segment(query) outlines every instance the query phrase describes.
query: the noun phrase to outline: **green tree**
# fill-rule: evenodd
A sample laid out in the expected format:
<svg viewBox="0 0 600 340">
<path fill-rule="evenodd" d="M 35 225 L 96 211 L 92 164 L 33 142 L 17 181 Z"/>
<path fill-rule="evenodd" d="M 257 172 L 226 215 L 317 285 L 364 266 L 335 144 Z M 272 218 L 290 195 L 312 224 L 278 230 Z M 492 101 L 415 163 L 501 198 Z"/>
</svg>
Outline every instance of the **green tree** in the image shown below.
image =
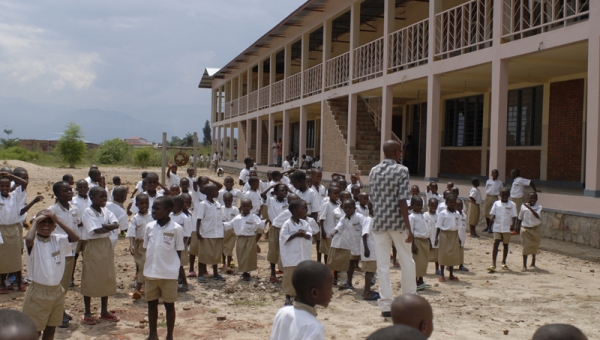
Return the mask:
<svg viewBox="0 0 600 340">
<path fill-rule="evenodd" d="M 4 132 L 7 136 L 7 138 L 0 138 L 0 145 L 5 148 L 7 148 L 19 146 L 19 139 L 17 138 L 10 138 L 10 136 L 13 132 L 13 130 L 9 129 L 3 129 Z"/>
<path fill-rule="evenodd" d="M 152 150 L 148 148 L 141 148 L 135 150 L 133 156 L 133 163 L 143 168 L 147 167 L 149 164 L 152 158 L 153 154 Z"/>
<path fill-rule="evenodd" d="M 171 146 L 181 146 L 182 142 L 181 138 L 177 136 L 172 136 L 171 139 L 171 141 L 166 145 Z"/>
<path fill-rule="evenodd" d="M 194 136 L 193 133 L 188 132 L 182 140 L 181 139 L 182 143 L 181 146 L 189 147 L 193 147 L 194 140 Z"/>
<path fill-rule="evenodd" d="M 57 147 L 57 152 L 70 167 L 74 168 L 77 163 L 83 161 L 86 151 L 86 145 L 83 139 L 84 136 L 80 126 L 72 122 L 70 122 L 63 134 L 60 138 Z"/>
<path fill-rule="evenodd" d="M 114 138 L 114 139 L 103 141 L 99 146 L 96 152 L 96 157 L 97 161 L 101 164 L 114 164 L 122 161 L 127 155 L 129 151 L 129 146 L 126 142 L 119 138 Z"/>
<path fill-rule="evenodd" d="M 211 129 L 210 124 L 208 120 L 206 120 L 205 125 L 203 129 L 203 133 L 204 137 L 203 138 L 203 142 L 204 146 L 212 145 L 212 141 L 211 134 L 212 130 Z"/>
</svg>

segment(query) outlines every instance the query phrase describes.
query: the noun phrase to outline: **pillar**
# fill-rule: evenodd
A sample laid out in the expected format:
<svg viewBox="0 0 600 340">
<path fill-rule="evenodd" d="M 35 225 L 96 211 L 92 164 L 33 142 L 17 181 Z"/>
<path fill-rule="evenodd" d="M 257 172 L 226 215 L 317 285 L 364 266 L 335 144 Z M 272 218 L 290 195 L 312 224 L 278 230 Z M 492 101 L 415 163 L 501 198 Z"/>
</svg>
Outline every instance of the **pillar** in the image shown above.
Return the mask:
<svg viewBox="0 0 600 340">
<path fill-rule="evenodd" d="M 498 169 L 500 173 L 499 179 L 503 181 L 506 177 L 506 156 L 507 120 L 508 80 L 508 73 L 509 69 L 508 60 L 494 60 L 492 63 L 492 82 L 491 105 L 490 130 L 490 151 L 489 170 Z"/>
<path fill-rule="evenodd" d="M 305 77 L 305 73 L 304 71 L 309 68 L 309 41 L 310 33 L 306 33 L 302 35 L 301 46 L 301 94 L 303 97 L 304 93 L 304 86 L 306 81 Z"/>
<path fill-rule="evenodd" d="M 426 144 L 426 152 L 425 181 L 438 181 L 440 144 L 440 128 L 439 124 L 440 120 L 441 84 L 441 75 L 428 75 L 427 106 L 427 130 L 428 141 Z"/>
<path fill-rule="evenodd" d="M 384 21 L 383 34 L 384 38 L 383 40 L 384 44 L 383 55 L 383 74 L 387 74 L 387 71 L 389 67 L 390 43 L 390 39 L 386 37 L 388 37 L 390 33 L 394 32 L 395 28 L 395 0 L 384 0 Z"/>
<path fill-rule="evenodd" d="M 233 153 L 234 147 L 234 141 L 235 143 L 234 132 L 233 123 L 230 123 L 229 126 L 230 132 L 229 134 L 230 138 L 229 155 L 229 159 L 230 161 L 234 161 L 234 151 Z"/>
<path fill-rule="evenodd" d="M 436 38 L 437 32 L 436 25 L 437 23 L 435 15 L 442 10 L 442 0 L 429 0 L 429 32 L 428 55 L 428 62 L 430 66 L 435 59 L 434 59 L 436 43 L 437 43 Z M 497 32 L 501 32 L 502 26 Z M 495 6 L 501 8 L 503 6 Z M 500 25 L 502 22 L 500 20 Z M 499 36 L 501 34 L 496 34 Z"/>
<path fill-rule="evenodd" d="M 291 111 L 289 110 L 284 110 L 283 115 L 283 120 L 282 143 L 282 162 L 284 161 L 286 156 L 289 154 L 290 148 L 290 117 Z"/>
<path fill-rule="evenodd" d="M 287 79 L 291 74 L 291 66 L 292 62 L 291 55 L 291 44 L 287 44 L 284 48 L 284 98 L 284 102 L 287 101 Z"/>
<path fill-rule="evenodd" d="M 307 134 L 307 121 L 308 107 L 306 106 L 301 106 L 300 110 L 300 114 L 299 141 L 299 154 L 301 158 L 301 155 L 306 154 Z"/>
<path fill-rule="evenodd" d="M 216 141 L 217 137 L 217 129 L 215 125 L 213 125 L 212 127 L 212 131 L 211 140 L 212 138 L 211 144 L 212 142 L 211 149 L 211 158 L 215 151 L 216 153 L 217 151 L 217 145 L 218 145 Z"/>
<path fill-rule="evenodd" d="M 351 15 L 349 52 L 350 50 L 349 59 L 349 80 L 351 84 L 354 77 L 354 49 L 360 46 L 360 9 L 361 1 L 355 1 L 351 6 Z M 349 163 L 347 159 L 347 164 Z"/>
<path fill-rule="evenodd" d="M 277 164 L 277 159 L 273 157 L 273 153 L 272 144 L 275 140 L 274 129 L 274 114 L 270 112 L 269 116 L 268 129 L 269 150 L 268 155 L 268 164 L 272 165 L 273 164 Z"/>
<path fill-rule="evenodd" d="M 489 141 L 490 125 L 491 100 L 491 96 L 489 92 L 484 93 L 484 97 L 483 104 L 484 102 L 483 113 L 482 139 L 481 156 L 481 161 L 480 176 L 489 176 L 487 169 L 488 162 L 487 159 Z"/>
<path fill-rule="evenodd" d="M 323 59 L 322 72 L 322 91 L 325 92 L 326 86 L 326 82 L 327 76 L 326 78 L 327 70 L 326 65 L 331 56 L 332 26 L 332 20 L 329 19 L 324 21 L 323 28 L 323 56 L 322 61 Z"/>
<path fill-rule="evenodd" d="M 346 165 L 346 173 L 350 173 L 352 171 L 350 168 L 350 161 L 352 153 L 356 150 L 356 130 L 357 114 L 358 94 L 354 93 L 348 95 L 348 114 L 347 137 Z"/>
<path fill-rule="evenodd" d="M 262 117 L 257 117 L 256 122 L 257 122 L 256 135 L 256 149 L 255 153 L 256 157 L 255 161 L 260 165 L 264 165 L 262 162 Z"/>
<path fill-rule="evenodd" d="M 251 149 L 252 137 L 251 139 L 252 127 L 252 119 L 247 119 L 246 122 L 246 132 L 245 130 L 246 136 L 246 150 L 245 157 L 249 157 L 251 156 L 249 150 Z"/>
<path fill-rule="evenodd" d="M 591 197 L 600 197 L 600 137 L 598 131 L 600 131 L 600 37 L 595 36 L 589 39 L 588 46 L 587 110 L 586 126 L 585 177 L 585 186 L 584 195 Z"/>
<path fill-rule="evenodd" d="M 384 86 L 382 89 L 382 98 L 381 123 L 381 147 L 383 148 L 385 142 L 392 139 L 392 130 L 393 108 L 393 86 Z M 381 160 L 386 159 L 382 149 L 378 151 L 380 151 L 380 156 Z"/>
</svg>

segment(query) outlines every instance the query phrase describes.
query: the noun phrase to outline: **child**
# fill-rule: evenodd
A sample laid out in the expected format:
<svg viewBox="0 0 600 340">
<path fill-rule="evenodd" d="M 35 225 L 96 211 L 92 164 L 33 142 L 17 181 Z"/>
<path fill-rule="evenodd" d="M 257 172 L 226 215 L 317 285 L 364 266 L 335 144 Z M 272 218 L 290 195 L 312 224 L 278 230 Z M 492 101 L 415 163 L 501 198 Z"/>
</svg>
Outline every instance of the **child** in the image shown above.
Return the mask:
<svg viewBox="0 0 600 340">
<path fill-rule="evenodd" d="M 88 195 L 88 182 L 83 179 L 77 181 L 75 191 L 76 189 L 77 195 L 72 198 L 71 203 L 77 208 L 78 216 L 78 220 L 81 222 L 77 231 L 80 237 L 75 253 L 73 270 L 71 274 L 71 278 L 70 287 L 74 287 L 74 273 L 76 268 L 79 255 L 81 253 L 83 244 L 85 242 L 82 238 L 84 233 L 83 223 L 82 225 L 83 214 L 85 211 L 92 203 Z"/>
<path fill-rule="evenodd" d="M 248 199 L 243 199 L 240 206 L 241 214 L 236 216 L 229 222 L 225 222 L 224 226 L 226 230 L 233 229 L 237 237 L 236 246 L 236 254 L 238 261 L 238 270 L 243 273 L 242 277 L 244 281 L 250 281 L 250 272 L 258 269 L 257 262 L 257 242 L 261 235 L 265 225 L 265 221 L 260 219 L 257 215 L 250 213 L 252 209 L 252 202 Z"/>
<path fill-rule="evenodd" d="M 69 183 L 70 186 L 73 186 L 75 184 L 73 176 L 70 174 L 66 174 L 62 176 L 62 181 Z"/>
<path fill-rule="evenodd" d="M 253 168 L 254 164 L 254 160 L 250 157 L 246 157 L 244 160 L 245 168 L 241 170 L 239 178 L 239 186 L 243 186 L 247 183 L 250 176 L 250 172 L 251 168 Z"/>
<path fill-rule="evenodd" d="M 65 289 L 60 285 L 65 271 L 66 257 L 72 253 L 73 249 L 70 242 L 78 242 L 79 236 L 70 227 L 59 221 L 51 210 L 42 210 L 37 214 L 32 226 L 25 238 L 27 270 L 32 283 L 27 291 L 23 305 L 22 312 L 30 317 L 34 322 L 38 332 L 44 332 L 43 339 L 54 339 L 55 328 L 62 324 L 64 305 Z M 64 234 L 53 232 L 57 224 L 61 227 Z"/>
<path fill-rule="evenodd" d="M 469 194 L 470 203 L 468 213 L 468 222 L 470 230 L 470 237 L 480 238 L 480 237 L 476 232 L 476 226 L 478 225 L 480 216 L 480 205 L 484 203 L 482 197 L 479 187 L 480 183 L 478 178 L 473 178 L 471 181 L 472 187 Z"/>
<path fill-rule="evenodd" d="M 458 232 L 460 243 L 460 264 L 458 270 L 465 271 L 469 271 L 464 265 L 464 247 L 466 239 L 466 233 L 467 215 L 463 212 L 464 206 L 462 199 L 458 199 L 456 203 L 456 212 L 455 217 L 458 228 Z"/>
<path fill-rule="evenodd" d="M 231 268 L 233 260 L 233 250 L 234 250 L 237 238 L 235 232 L 231 230 L 225 230 L 224 235 L 222 259 L 223 257 L 223 267 L 228 275 L 234 272 Z M 233 205 L 233 201 L 234 197 L 231 192 L 226 192 L 222 195 L 222 199 L 224 204 L 222 216 L 223 222 L 229 222 L 235 217 L 240 214 L 239 208 Z M 221 190 L 219 194 L 221 197 Z M 233 179 L 230 180 L 233 182 Z"/>
<path fill-rule="evenodd" d="M 119 228 L 111 232 L 109 237 L 111 241 L 113 248 L 115 247 L 119 236 L 119 229 L 121 234 L 121 235 L 125 235 L 128 228 L 128 218 L 127 213 L 123 206 L 123 204 L 127 198 L 127 190 L 123 187 L 118 186 L 113 190 L 115 198 L 113 202 L 108 202 L 105 207 L 114 214 L 119 224 Z"/>
<path fill-rule="evenodd" d="M 170 196 L 172 197 L 179 196 L 181 194 L 181 190 L 179 185 L 175 184 L 171 185 L 170 184 L 169 191 L 171 192 Z"/>
<path fill-rule="evenodd" d="M 322 172 L 321 170 L 317 168 L 313 168 L 311 173 L 313 189 L 322 197 L 320 198 L 327 198 L 327 191 L 325 187 L 321 184 L 322 178 Z"/>
<path fill-rule="evenodd" d="M 159 177 L 157 173 L 152 172 L 147 174 L 145 181 L 146 185 L 146 191 L 142 191 L 147 194 L 148 194 L 150 207 L 152 206 L 155 199 L 164 195 L 171 195 L 170 190 L 162 185 L 159 181 Z M 130 212 L 134 214 L 138 212 L 137 207 L 135 203 L 135 198 L 130 204 Z M 159 185 L 162 189 L 160 190 L 156 190 Z"/>
<path fill-rule="evenodd" d="M 238 201 L 242 196 L 242 192 L 239 190 L 233 187 L 234 185 L 234 181 L 232 177 L 230 176 L 226 176 L 223 182 L 224 188 L 219 190 L 219 195 L 218 200 L 223 206 L 224 202 L 224 201 L 223 197 L 225 193 L 230 193 L 232 196 L 232 206 L 238 207 Z"/>
<path fill-rule="evenodd" d="M 363 269 L 365 272 L 365 285 L 363 293 L 363 300 L 370 301 L 376 301 L 380 299 L 379 293 L 370 289 L 374 283 L 374 277 L 377 270 L 377 266 L 375 250 L 375 244 L 371 230 L 372 230 L 372 219 L 369 223 L 364 225 L 362 230 L 361 251 L 361 258 Z"/>
<path fill-rule="evenodd" d="M 430 235 L 430 241 L 431 247 L 429 251 L 430 255 L 429 258 L 429 262 L 435 262 L 435 274 L 440 275 L 441 273 L 439 269 L 438 256 L 438 246 L 435 241 L 436 239 L 436 225 L 438 216 L 437 213 L 437 208 L 439 201 L 435 197 L 431 197 L 428 201 L 428 211 L 423 215 L 429 231 Z"/>
<path fill-rule="evenodd" d="M 438 213 L 438 216 L 436 224 L 436 236 L 435 245 L 438 246 L 438 256 L 440 268 L 440 275 L 438 280 L 441 282 L 446 282 L 446 279 L 444 275 L 444 267 L 447 267 L 449 271 L 449 279 L 452 281 L 459 281 L 458 277 L 454 276 L 453 271 L 453 266 L 460 265 L 460 243 L 458 235 L 458 228 L 455 217 L 456 211 L 456 204 L 457 198 L 452 194 L 450 194 L 445 197 L 446 203 L 446 209 Z"/>
<path fill-rule="evenodd" d="M 429 254 L 431 246 L 430 241 L 430 231 L 422 211 L 423 207 L 422 200 L 419 196 L 413 196 L 411 200 L 412 211 L 409 217 L 410 224 L 414 237 L 412 244 L 413 259 L 415 263 L 417 290 L 420 291 L 431 287 L 424 282 L 423 278 L 426 274 L 429 260 Z"/>
<path fill-rule="evenodd" d="M 192 232 L 192 224 L 191 217 L 184 213 L 184 209 L 185 201 L 182 196 L 176 196 L 172 197 L 173 205 L 172 211 L 169 216 L 172 221 L 183 228 L 183 238 L 184 246 L 181 252 L 180 261 L 180 266 L 178 279 L 181 283 L 183 285 L 176 290 L 179 292 L 185 292 L 189 291 L 187 280 L 184 272 L 183 265 L 184 265 L 181 260 L 188 256 L 187 251 L 187 246 L 185 246 Z"/>
<path fill-rule="evenodd" d="M 85 210 L 83 216 L 84 238 L 87 242 L 84 247 L 83 254 L 83 266 L 81 278 L 81 293 L 84 297 L 85 313 L 82 318 L 83 324 L 95 326 L 96 322 L 92 315 L 90 305 L 92 297 L 101 297 L 101 314 L 100 319 L 112 322 L 119 322 L 119 318 L 108 311 L 108 296 L 116 293 L 116 280 L 114 262 L 114 251 L 109 238 L 111 232 L 119 227 L 118 221 L 112 212 L 106 209 L 107 195 L 104 189 L 98 186 L 91 188 L 89 194 L 92 205 Z"/>
<path fill-rule="evenodd" d="M 527 259 L 528 255 L 532 255 L 532 259 L 530 267 L 536 269 L 536 255 L 539 249 L 541 238 L 541 230 L 539 226 L 541 223 L 540 213 L 541 215 L 542 205 L 536 204 L 538 199 L 536 191 L 528 194 L 528 202 L 523 205 L 518 217 L 521 227 L 521 237 L 523 257 L 523 265 L 522 272 L 527 271 Z"/>
<path fill-rule="evenodd" d="M 217 266 L 220 262 L 221 258 L 223 243 L 224 231 L 222 217 L 222 211 L 220 203 L 214 199 L 218 199 L 218 190 L 216 185 L 210 183 L 203 186 L 206 199 L 199 204 L 196 219 L 196 232 L 200 241 L 198 254 L 197 252 L 199 267 L 199 273 L 197 279 L 199 283 L 207 283 L 204 274 L 207 269 L 207 265 L 212 265 L 213 271 L 213 280 L 225 280 L 218 272 Z"/>
<path fill-rule="evenodd" d="M 363 189 L 363 185 L 360 178 L 360 173 L 359 172 L 351 174 L 351 183 L 346 187 L 346 191 L 352 192 L 351 191 L 352 187 L 358 187 L 360 191 L 361 190 Z M 345 179 L 345 176 L 341 175 L 341 177 Z"/>
<path fill-rule="evenodd" d="M 485 190 L 486 196 L 484 203 L 484 213 L 486 220 L 486 228 L 482 231 L 485 232 L 492 233 L 491 217 L 490 212 L 492 206 L 498 199 L 501 190 L 504 186 L 502 182 L 498 179 L 499 173 L 497 169 L 491 170 L 491 176 L 486 182 Z"/>
<path fill-rule="evenodd" d="M 288 203 L 287 194 L 288 196 L 287 186 L 283 184 L 275 184 L 261 195 L 266 202 L 268 217 L 271 222 L 275 220 L 283 211 L 288 209 Z M 269 232 L 268 239 L 269 251 L 268 249 L 267 259 L 270 264 L 270 283 L 276 283 L 277 281 L 275 266 L 276 264 L 280 263 L 279 238 L 280 237 L 281 225 L 276 226 L 272 222 Z M 271 191 L 272 188 L 275 195 L 274 196 L 267 197 L 267 192 Z"/>
<path fill-rule="evenodd" d="M 437 214 L 439 215 L 440 212 L 444 210 L 446 210 L 447 205 L 446 202 L 447 196 L 451 194 L 451 191 L 449 190 L 445 190 L 443 193 L 443 198 L 445 198 L 441 201 L 439 201 L 437 208 Z"/>
<path fill-rule="evenodd" d="M 356 208 L 357 212 L 364 216 L 369 217 L 367 216 L 372 216 L 372 206 L 369 201 L 369 196 L 367 193 L 361 192 L 358 196 L 358 203 L 357 201 Z"/>
<path fill-rule="evenodd" d="M 537 190 L 535 185 L 532 180 L 520 177 L 520 170 L 516 169 L 512 169 L 510 175 L 513 181 L 510 191 L 510 200 L 515 203 L 518 214 L 524 201 L 523 192 L 525 186 L 530 186 L 534 192 L 542 192 L 539 190 Z"/>
<path fill-rule="evenodd" d="M 292 169 L 291 162 L 291 157 L 288 155 L 282 165 L 283 171 L 286 172 Z"/>
<path fill-rule="evenodd" d="M 356 205 L 360 204 L 359 203 L 359 196 L 361 192 L 360 193 L 360 188 L 357 186 L 352 186 L 350 192 L 352 196 L 352 198 L 355 202 Z"/>
<path fill-rule="evenodd" d="M 547 324 L 537 329 L 533 336 L 532 340 L 563 340 L 567 339 L 572 340 L 589 340 L 582 331 L 576 327 L 572 325 L 566 324 Z"/>
<path fill-rule="evenodd" d="M 148 213 L 149 207 L 149 199 L 148 195 L 144 193 L 141 193 L 136 196 L 136 205 L 139 211 L 132 218 L 129 223 L 127 235 L 130 241 L 130 251 L 136 265 L 136 291 L 132 294 L 132 299 L 136 300 L 141 298 L 142 294 L 142 286 L 145 281 L 143 270 L 145 263 L 146 250 L 143 246 L 143 241 L 145 226 L 149 223 L 153 221 L 151 214 Z"/>
<path fill-rule="evenodd" d="M 119 186 L 121 186 L 121 180 L 119 176 L 113 176 L 113 180 L 112 178 L 113 184 L 113 188 L 110 193 L 110 198 L 111 196 L 114 201 L 114 197 L 113 193 L 115 188 Z"/>
<path fill-rule="evenodd" d="M 292 283 L 292 277 L 297 266 L 303 261 L 310 260 L 312 249 L 312 231 L 306 220 L 305 220 L 308 208 L 305 202 L 300 199 L 289 201 L 289 210 L 292 215 L 283 225 L 281 229 L 279 242 L 281 259 L 284 269 L 282 288 L 286 296 L 285 305 L 287 306 L 292 305 L 291 297 L 296 296 L 296 292 Z"/>
<path fill-rule="evenodd" d="M 190 181 L 189 178 L 182 178 L 180 181 L 180 191 L 181 189 L 180 195 L 187 194 L 189 195 L 193 203 L 193 198 L 196 194 L 197 193 L 192 190 L 194 189 L 190 190 L 190 189 L 192 186 Z M 191 210 L 193 210 L 193 206 L 192 205 Z"/>
<path fill-rule="evenodd" d="M 193 166 L 191 166 L 186 169 L 187 176 L 188 174 L 187 178 L 190 184 L 194 182 L 195 174 Z M 180 181 L 180 187 L 181 185 L 181 179 Z M 184 178 L 186 178 L 185 176 Z"/>
<path fill-rule="evenodd" d="M 252 204 L 252 209 L 251 213 L 259 216 L 261 205 L 262 207 L 262 201 L 261 192 L 259 191 L 260 181 L 258 177 L 253 176 L 248 179 L 249 186 L 250 184 L 250 189 L 243 194 L 244 198 L 251 200 Z"/>
<path fill-rule="evenodd" d="M 134 198 L 136 193 L 139 192 L 141 193 L 146 190 L 143 189 L 143 184 L 148 174 L 147 170 L 141 173 L 142 179 L 142 180 L 137 183 L 135 188 L 130 198 L 132 199 Z"/>
<path fill-rule="evenodd" d="M 180 195 L 183 199 L 184 203 L 182 212 L 189 218 L 190 224 L 190 235 L 187 236 L 187 240 L 185 243 L 185 247 L 183 252 L 187 255 L 182 257 L 180 262 L 182 267 L 189 265 L 189 247 L 191 239 L 191 234 L 194 230 L 194 215 L 192 210 L 193 202 L 192 196 L 193 192 L 188 193 L 183 193 Z M 187 278 L 180 281 L 187 283 Z"/>
<path fill-rule="evenodd" d="M 428 203 L 430 198 L 434 198 L 438 200 L 439 201 L 444 201 L 444 199 L 438 192 L 438 185 L 437 183 L 432 181 L 433 182 L 429 182 L 428 187 L 427 185 L 426 198 L 426 199 Z"/>
<path fill-rule="evenodd" d="M 312 218 L 316 221 L 319 220 L 318 216 L 321 210 L 321 203 L 322 201 L 319 194 L 314 190 L 306 185 L 306 174 L 300 171 L 295 171 L 290 177 L 291 183 L 295 189 L 294 191 L 300 198 L 306 202 L 308 210 L 307 215 Z M 317 261 L 321 261 L 320 244 L 320 235 L 318 235 L 319 240 L 316 244 L 317 252 Z"/>
<path fill-rule="evenodd" d="M 316 318 L 317 313 L 315 307 L 317 305 L 327 308 L 332 296 L 332 278 L 331 274 L 326 266 L 314 261 L 307 260 L 299 263 L 295 270 L 291 281 L 294 289 L 297 293 L 296 300 L 293 306 L 287 306 L 280 309 L 277 314 L 274 321 L 270 339 L 275 340 L 302 339 L 324 339 L 324 329 L 322 325 Z"/>
<path fill-rule="evenodd" d="M 166 174 L 168 181 L 168 185 L 169 189 L 172 185 L 176 185 L 179 186 L 180 180 L 179 176 L 176 174 L 177 170 L 177 165 L 170 162 L 169 161 L 167 172 L 166 170 Z"/>
<path fill-rule="evenodd" d="M 93 170 L 98 170 L 98 166 L 94 164 L 92 164 L 89 169 L 88 173 L 88 177 L 84 179 L 88 182 L 88 186 L 93 180 L 92 179 L 92 177 L 89 172 Z"/>
<path fill-rule="evenodd" d="M 492 216 L 491 221 L 493 223 L 494 239 L 494 243 L 492 255 L 493 265 L 487 269 L 490 272 L 496 272 L 496 264 L 497 254 L 500 242 L 503 242 L 503 249 L 502 270 L 509 270 L 506 261 L 511 234 L 515 227 L 518 214 L 515 203 L 509 200 L 510 191 L 505 187 L 500 193 L 501 200 L 494 203 L 490 212 Z"/>
<path fill-rule="evenodd" d="M 166 312 L 167 335 L 165 339 L 173 339 L 173 334 L 176 316 L 174 303 L 177 299 L 177 280 L 179 273 L 181 252 L 184 247 L 183 237 L 184 232 L 182 227 L 170 219 L 169 215 L 173 208 L 173 200 L 169 197 L 164 196 L 156 199 L 152 207 L 152 217 L 155 221 L 148 223 L 144 229 L 144 238 L 143 245 L 146 250 L 146 261 L 144 267 L 146 282 L 146 299 L 148 303 L 149 339 L 158 340 L 157 329 L 159 298 L 163 300 Z"/>
<path fill-rule="evenodd" d="M 330 185 L 328 189 L 329 200 L 323 204 L 322 210 L 320 213 L 319 218 L 321 233 L 320 251 L 324 256 L 325 263 L 328 263 L 328 257 L 330 252 L 332 240 L 330 236 L 333 234 L 338 221 L 334 215 L 335 210 L 340 207 L 338 201 L 340 190 L 336 185 Z"/>
<path fill-rule="evenodd" d="M 433 331 L 433 312 L 430 303 L 424 298 L 416 294 L 406 294 L 396 297 L 392 303 L 391 307 L 392 321 L 394 325 L 405 325 L 421 331 L 426 338 L 430 337 Z"/>
<path fill-rule="evenodd" d="M 447 190 L 451 191 L 454 187 L 454 183 L 452 182 L 448 182 L 447 185 Z"/>
</svg>

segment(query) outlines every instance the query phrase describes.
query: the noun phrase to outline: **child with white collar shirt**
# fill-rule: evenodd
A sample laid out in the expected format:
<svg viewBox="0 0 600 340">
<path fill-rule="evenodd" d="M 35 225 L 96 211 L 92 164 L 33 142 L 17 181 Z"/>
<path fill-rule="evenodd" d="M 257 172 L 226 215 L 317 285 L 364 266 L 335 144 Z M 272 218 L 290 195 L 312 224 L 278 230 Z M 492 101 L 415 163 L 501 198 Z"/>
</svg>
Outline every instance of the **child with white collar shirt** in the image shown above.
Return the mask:
<svg viewBox="0 0 600 340">
<path fill-rule="evenodd" d="M 271 273 L 270 278 L 270 282 L 273 283 L 277 282 L 275 267 L 276 264 L 280 264 L 280 268 L 282 267 L 280 259 L 279 242 L 279 238 L 282 224 L 275 224 L 274 222 L 283 211 L 288 211 L 289 204 L 287 199 L 288 193 L 288 189 L 286 185 L 282 184 L 274 184 L 271 188 L 261 194 L 262 198 L 266 200 L 267 212 L 269 219 L 271 222 L 271 227 L 268 232 L 269 248 L 267 258 L 270 264 Z M 267 197 L 268 192 L 272 192 L 276 195 Z"/>
<path fill-rule="evenodd" d="M 203 273 L 206 271 L 208 265 L 212 265 L 214 280 L 225 280 L 222 276 L 218 274 L 217 266 L 221 261 L 222 250 L 223 246 L 224 230 L 222 216 L 222 207 L 216 199 L 218 198 L 218 190 L 216 185 L 211 183 L 204 185 L 204 192 L 207 198 L 199 204 L 196 219 L 196 231 L 200 242 L 198 255 L 199 268 L 198 283 L 206 283 Z"/>
<path fill-rule="evenodd" d="M 229 229 L 224 231 L 223 250 L 222 258 L 223 260 L 223 268 L 225 268 L 225 273 L 230 274 L 234 272 L 231 268 L 233 260 L 233 251 L 235 248 L 237 237 L 233 229 Z M 226 192 L 222 195 L 222 199 L 224 204 L 222 208 L 222 219 L 224 223 L 230 221 L 238 215 L 240 214 L 239 208 L 233 205 L 234 195 L 230 192 Z"/>
<path fill-rule="evenodd" d="M 143 270 L 145 262 L 146 249 L 143 246 L 143 242 L 145 227 L 147 224 L 153 221 L 151 214 L 149 212 L 149 199 L 148 195 L 144 193 L 141 193 L 136 196 L 136 205 L 139 211 L 130 220 L 126 237 L 130 240 L 130 251 L 136 265 L 136 289 L 132 296 L 133 300 L 141 299 L 142 295 L 141 289 L 145 281 Z"/>
<path fill-rule="evenodd" d="M 428 211 L 423 214 L 426 223 L 429 230 L 430 236 L 430 243 L 431 247 L 429 251 L 429 262 L 435 262 L 435 274 L 440 275 L 439 265 L 438 260 L 438 249 L 439 245 L 435 243 L 436 239 L 436 232 L 437 234 L 436 225 L 438 216 L 437 213 L 437 207 L 439 202 L 440 201 L 433 197 L 428 200 Z"/>
<path fill-rule="evenodd" d="M 184 245 L 186 245 L 192 233 L 192 220 L 190 216 L 184 212 L 185 201 L 183 196 L 174 196 L 172 199 L 173 203 L 173 207 L 172 211 L 169 216 L 172 221 L 179 225 L 183 228 L 183 239 Z M 181 252 L 180 260 L 179 281 L 181 281 L 182 286 L 177 289 L 178 292 L 187 292 L 189 289 L 186 277 L 184 271 L 183 266 L 185 265 L 184 260 L 188 255 L 187 246 L 184 246 L 184 248 Z"/>
<path fill-rule="evenodd" d="M 424 282 L 423 278 L 426 274 L 429 261 L 430 243 L 430 231 L 422 211 L 422 199 L 417 196 L 413 196 L 411 200 L 412 211 L 409 217 L 411 227 L 414 237 L 412 247 L 413 259 L 415 263 L 417 290 L 420 291 L 430 287 L 429 285 Z"/>
<path fill-rule="evenodd" d="M 464 247 L 467 235 L 467 216 L 464 212 L 464 203 L 461 199 L 457 199 L 456 206 L 456 221 L 458 228 L 458 232 L 460 243 L 460 260 L 461 264 L 459 266 L 458 270 L 465 271 L 469 271 L 464 265 Z"/>
<path fill-rule="evenodd" d="M 338 201 L 340 190 L 337 186 L 331 185 L 328 189 L 328 196 L 327 201 L 323 201 L 322 210 L 319 215 L 321 231 L 321 236 L 320 251 L 324 256 L 325 263 L 328 263 L 328 259 L 331 247 L 332 240 L 330 236 L 334 233 L 338 220 L 334 214 L 335 210 L 339 208 L 340 205 Z"/>
</svg>

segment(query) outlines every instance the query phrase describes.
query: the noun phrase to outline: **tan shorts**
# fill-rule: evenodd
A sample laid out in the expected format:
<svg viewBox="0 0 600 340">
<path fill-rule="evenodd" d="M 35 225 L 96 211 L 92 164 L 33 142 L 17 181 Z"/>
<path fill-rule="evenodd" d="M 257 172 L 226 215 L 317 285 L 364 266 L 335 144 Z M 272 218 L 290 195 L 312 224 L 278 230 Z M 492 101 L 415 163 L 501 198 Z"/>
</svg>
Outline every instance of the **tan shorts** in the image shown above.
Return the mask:
<svg viewBox="0 0 600 340">
<path fill-rule="evenodd" d="M 288 295 L 294 297 L 296 296 L 296 292 L 292 284 L 292 278 L 294 271 L 296 267 L 292 267 L 284 267 L 284 272 L 283 276 L 282 289 L 285 295 Z"/>
<path fill-rule="evenodd" d="M 181 251 L 180 266 L 180 267 L 184 267 L 188 265 L 189 265 L 189 260 L 188 245 L 186 244 L 185 243 L 184 250 Z"/>
<path fill-rule="evenodd" d="M 375 261 L 362 261 L 362 270 L 365 272 L 372 273 L 376 273 L 377 271 L 377 262 Z"/>
<path fill-rule="evenodd" d="M 22 310 L 23 313 L 31 318 L 35 325 L 38 332 L 43 331 L 48 326 L 54 327 L 62 325 L 62 321 L 64 306 L 64 291 L 61 285 L 53 286 L 47 286 L 33 282 L 27 290 Z"/>
<path fill-rule="evenodd" d="M 65 257 L 65 269 L 60 284 L 66 293 L 68 290 L 70 284 L 71 276 L 72 275 L 75 262 L 74 260 L 74 256 L 67 256 L 69 257 Z"/>
<path fill-rule="evenodd" d="M 198 256 L 199 254 L 199 250 L 200 242 L 197 236 L 197 233 L 193 231 L 190 239 L 189 254 L 191 255 Z"/>
<path fill-rule="evenodd" d="M 162 298 L 165 303 L 173 303 L 177 301 L 177 292 L 178 284 L 177 279 L 152 279 L 146 278 L 145 285 L 145 293 L 146 301 L 153 301 Z"/>
<path fill-rule="evenodd" d="M 143 273 L 143 271 L 145 264 L 146 250 L 143 246 L 143 240 L 139 240 L 137 238 L 134 242 L 134 245 L 135 255 L 133 255 L 134 261 L 136 263 L 137 267 L 137 281 L 141 283 L 143 283 L 145 280 Z"/>
<path fill-rule="evenodd" d="M 506 233 L 500 233 L 494 232 L 494 240 L 500 240 L 505 244 L 509 244 L 511 236 L 511 234 L 510 232 Z"/>
<path fill-rule="evenodd" d="M 516 206 L 517 211 L 517 215 L 520 213 L 521 207 L 524 202 L 524 197 L 515 198 L 511 197 L 510 196 L 510 201 L 514 202 Z"/>
<path fill-rule="evenodd" d="M 490 211 L 494 203 L 498 200 L 498 196 L 492 195 L 487 195 L 484 201 L 484 205 L 483 210 L 484 208 L 484 214 L 485 218 L 491 218 L 492 214 L 491 216 Z"/>
<path fill-rule="evenodd" d="M 360 261 L 361 257 L 360 255 L 351 255 L 350 258 L 350 260 L 355 261 Z"/>
</svg>

